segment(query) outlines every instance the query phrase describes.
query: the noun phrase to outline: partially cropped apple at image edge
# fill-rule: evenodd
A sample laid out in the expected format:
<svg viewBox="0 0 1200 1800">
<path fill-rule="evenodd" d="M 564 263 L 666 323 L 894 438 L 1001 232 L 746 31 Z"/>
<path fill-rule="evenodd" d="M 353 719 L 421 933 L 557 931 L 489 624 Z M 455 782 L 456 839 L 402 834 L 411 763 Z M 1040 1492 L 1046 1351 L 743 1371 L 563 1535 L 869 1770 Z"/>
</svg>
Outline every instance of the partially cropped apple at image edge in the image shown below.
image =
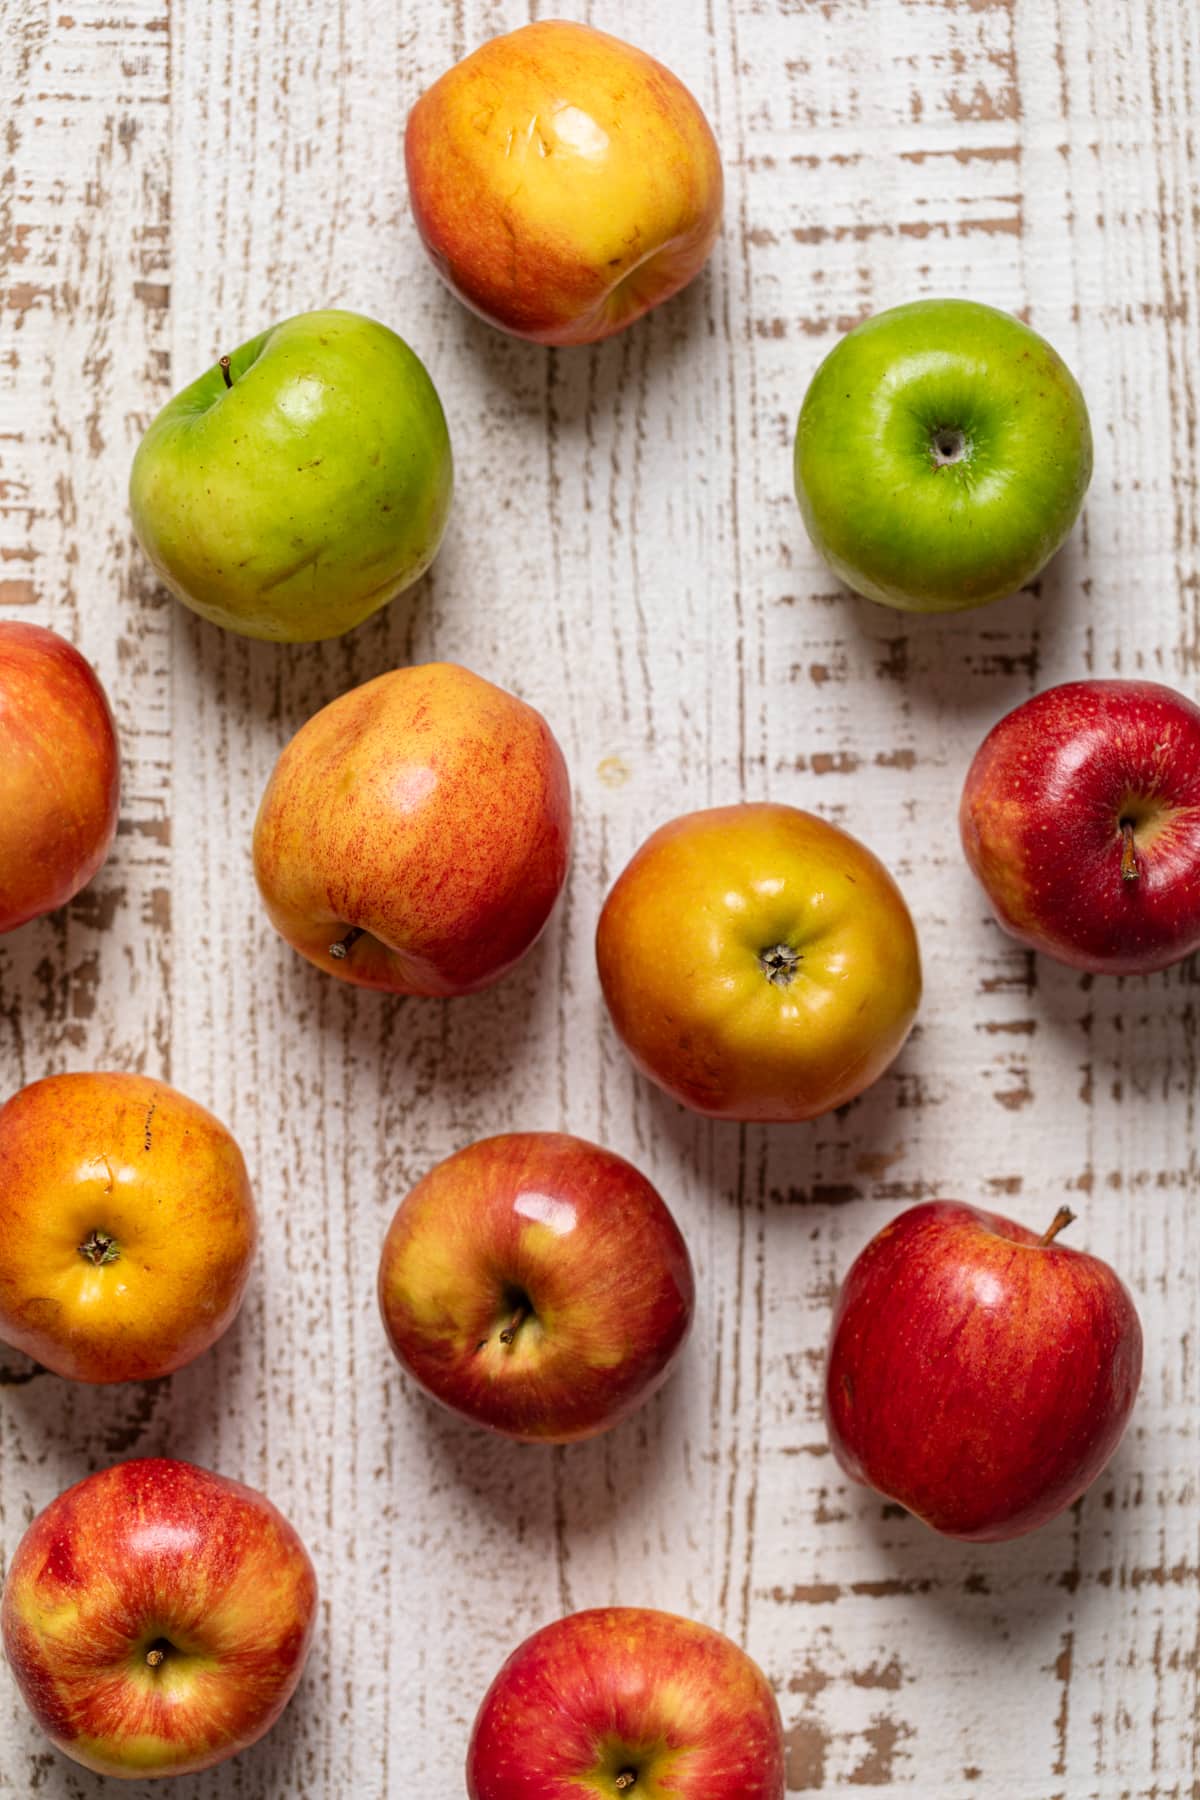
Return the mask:
<svg viewBox="0 0 1200 1800">
<path fill-rule="evenodd" d="M 927 299 L 880 312 L 850 331 L 821 363 L 804 397 L 794 442 L 795 491 L 810 537 L 834 573 L 865 598 L 907 611 L 940 612 L 982 606 L 1014 592 L 1034 579 L 1070 533 L 1090 482 L 1093 452 L 1088 412 L 1077 381 L 1046 340 L 1010 314 L 966 299 Z"/>
<path fill-rule="evenodd" d="M 600 982 L 615 1028 L 638 1068 L 673 1098 L 716 1118 L 786 1122 L 815 1118 L 855 1098 L 884 1074 L 911 1031 L 922 989 L 916 929 L 896 883 L 873 853 L 842 829 L 789 805 L 748 803 L 689 813 L 659 828 L 637 851 L 610 891 L 601 913 L 595 942 Z"/>
<path fill-rule="evenodd" d="M 379 1271 L 379 1300 L 388 1338 L 400 1362 L 433 1397 L 482 1426 L 528 1442 L 567 1443 L 610 1428 L 647 1399 L 669 1375 L 689 1331 L 694 1305 L 694 1277 L 684 1240 L 658 1191 L 630 1163 L 606 1149 L 560 1132 L 505 1134 L 474 1143 L 438 1164 L 400 1203 L 385 1240 Z"/>
<path fill-rule="evenodd" d="M 826 1419 L 834 1452 L 844 1471 L 950 1537 L 983 1542 L 1013 1539 L 1047 1523 L 1082 1495 L 1109 1462 L 1124 1432 L 1137 1394 L 1142 1364 L 1142 1331 L 1132 1298 L 1110 1265 L 1059 1240 L 1074 1216 L 1064 1206 L 1041 1236 L 1008 1219 L 957 1202 L 931 1202 L 908 1209 L 877 1234 L 851 1265 L 836 1303 L 826 1365 Z"/>
<path fill-rule="evenodd" d="M 172 399 L 151 423 L 135 455 L 129 487 L 135 533 L 160 579 L 182 603 L 217 625 L 254 638 L 291 642 L 331 638 L 361 623 L 415 582 L 436 556 L 449 514 L 453 482 L 450 441 L 440 399 L 421 361 L 387 326 L 352 312 L 326 309 L 289 318 L 238 346 Z"/>
<path fill-rule="evenodd" d="M 1001 925 L 1023 943 L 1072 967 L 1098 974 L 1145 974 L 1167 967 L 1200 949 L 1200 706 L 1166 686 L 1142 680 L 1084 680 L 1053 687 L 1012 710 L 990 732 L 971 763 L 961 799 L 960 824 L 965 854 Z"/>
<path fill-rule="evenodd" d="M 515 1650 L 490 1686 L 475 1721 L 467 1758 L 467 1800 L 562 1800 L 568 1793 L 617 1800 L 785 1800 L 784 1738 L 775 1696 L 761 1670 L 743 1650 L 716 1631 L 685 1618 L 639 1607 L 606 1607 L 572 1614 L 538 1631 Z"/>
<path fill-rule="evenodd" d="M 0 619 L 0 934 L 65 905 L 94 877 L 109 853 L 118 823 L 120 772 L 117 736 L 105 692 L 90 665 L 77 650 L 54 632 L 30 623 Z"/>
<path fill-rule="evenodd" d="M 12 1556 L 0 1610 L 5 1655 L 30 1713 L 53 1744 L 73 1760 L 100 1774 L 129 1778 L 177 1775 L 207 1769 L 255 1743 L 279 1718 L 303 1672 L 314 1626 L 317 1592 L 312 1564 L 296 1531 L 264 1495 L 182 1461 L 145 1458 L 95 1473 L 60 1495 L 31 1524 Z"/>
<path fill-rule="evenodd" d="M 532 946 L 547 923 L 567 875 L 571 833 L 570 782 L 561 750 L 544 718 L 525 702 L 455 664 L 426 664 L 395 670 L 341 696 L 309 720 L 284 748 L 260 804 L 253 840 L 254 871 L 269 916 L 282 937 L 316 966 L 351 983 L 392 993 L 450 996 L 476 992 L 501 978 Z"/>
<path fill-rule="evenodd" d="M 61 1376 L 93 1384 L 150 1379 L 173 1373 L 210 1347 L 232 1322 L 241 1303 L 257 1240 L 256 1212 L 243 1157 L 229 1132 L 206 1110 L 167 1085 L 136 1073 L 86 1073 L 49 1076 L 18 1091 L 0 1110 L 0 1339 Z"/>
<path fill-rule="evenodd" d="M 664 66 L 634 46 L 583 24 L 547 19 L 491 39 L 443 75 L 413 106 L 406 129 L 405 156 L 413 216 L 425 247 L 446 284 L 476 313 L 511 334 L 552 346 L 592 343 L 622 329 L 690 283 L 706 262 L 719 229 L 724 183 L 717 145 L 703 112 L 686 87 Z"/>
</svg>

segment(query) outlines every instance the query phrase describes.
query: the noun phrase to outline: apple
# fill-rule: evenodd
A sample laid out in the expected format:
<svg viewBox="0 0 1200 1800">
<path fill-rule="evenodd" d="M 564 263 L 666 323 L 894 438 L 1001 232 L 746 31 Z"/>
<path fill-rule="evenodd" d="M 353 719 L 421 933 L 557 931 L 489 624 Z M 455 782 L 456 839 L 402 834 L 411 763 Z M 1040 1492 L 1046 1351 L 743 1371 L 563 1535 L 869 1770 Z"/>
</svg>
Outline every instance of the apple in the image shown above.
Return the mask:
<svg viewBox="0 0 1200 1800">
<path fill-rule="evenodd" d="M 777 1702 L 762 1672 L 744 1651 L 718 1632 L 688 1619 L 643 1608 L 607 1607 L 574 1613 L 534 1633 L 510 1656 L 489 1688 L 476 1718 L 467 1756 L 468 1800 L 563 1800 L 573 1795 L 640 1800 L 785 1800 L 784 1741 Z"/>
<path fill-rule="evenodd" d="M 386 326 L 350 311 L 324 310 L 291 317 L 248 340 L 173 398 L 154 419 L 137 449 L 131 473 L 130 500 L 135 531 L 157 575 L 175 596 L 207 620 L 248 637 L 293 642 L 330 638 L 360 624 L 421 577 L 438 550 L 449 512 L 453 481 L 450 442 L 439 397 L 420 359 Z"/>
<path fill-rule="evenodd" d="M 152 1458 L 125 1463 L 91 1475 L 55 1498 L 26 1531 L 11 1562 L 0 1608 L 5 1653 L 23 1698 L 41 1729 L 64 1754 L 97 1773 L 130 1778 L 178 1775 L 208 1768 L 253 1744 L 273 1726 L 296 1688 L 308 1653 L 316 1608 L 316 1582 L 311 1562 L 295 1530 L 267 1498 L 246 1486 L 181 1461 Z"/>
<path fill-rule="evenodd" d="M 521 1131 L 475 1142 L 435 1166 L 402 1201 L 386 1234 L 377 1287 L 386 1332 L 398 1360 L 423 1388 L 448 1407 L 483 1426 L 526 1442 L 567 1443 L 606 1431 L 639 1406 L 666 1380 L 688 1335 L 694 1304 L 694 1278 L 685 1242 L 656 1188 L 627 1161 L 606 1149 L 564 1133 Z"/>
<path fill-rule="evenodd" d="M 720 225 L 724 181 L 717 146 L 703 111 L 681 81 L 643 51 L 583 24 L 547 19 L 493 38 L 445 73 L 417 102 L 409 116 L 404 144 L 415 225 L 437 270 L 455 294 L 488 322 L 514 335 L 549 345 L 591 344 L 622 329 L 690 283 L 708 259 Z"/>
<path fill-rule="evenodd" d="M 866 598 L 904 610 L 938 613 L 985 605 L 1019 589 L 1036 576 L 1071 531 L 1091 478 L 1092 440 L 1085 402 L 1071 371 L 1043 338 L 1006 312 L 963 299 L 927 299 L 893 308 L 866 320 L 843 338 L 823 361 L 809 385 L 799 416 L 794 461 L 796 494 L 811 540 L 838 577 Z"/>
<path fill-rule="evenodd" d="M 789 805 L 749 803 L 689 813 L 661 827 L 643 844 L 615 883 L 603 906 L 595 942 L 601 987 L 618 1034 L 640 1071 L 682 1103 L 713 1118 L 794 1122 L 814 1118 L 853 1099 L 879 1078 L 897 1055 L 911 1029 L 922 989 L 917 937 L 904 898 L 880 860 L 844 830 Z"/>
<path fill-rule="evenodd" d="M 356 985 L 402 994 L 463 995 L 490 986 L 516 964 L 543 931 L 566 877 L 571 833 L 570 783 L 560 749 L 543 717 L 525 702 L 455 664 L 428 664 L 391 671 L 339 697 L 309 720 L 285 747 L 264 793 L 254 830 L 254 869 L 269 916 L 284 939 L 318 967 Z"/>
<path fill-rule="evenodd" d="M 1103 1470 L 1121 1439 L 1137 1393 L 1142 1363 L 1142 1332 L 1132 1297 L 1107 1263 L 1056 1241 L 1073 1216 L 1064 1206 L 1042 1237 L 1003 1217 L 960 1203 L 938 1201 L 911 1207 L 877 1234 L 850 1267 L 836 1304 L 826 1363 L 825 1412 L 831 1443 L 842 1469 L 950 1537 L 983 1542 L 1016 1538 L 1045 1524 L 1074 1502 Z"/>
<path fill-rule="evenodd" d="M 1157 971 L 1200 949 L 1200 706 L 1168 687 L 1142 680 L 1082 680 L 1053 687 L 1012 710 L 992 729 L 973 759 L 961 797 L 960 826 L 965 854 L 1001 925 L 1025 944 L 1075 968 L 1102 974 L 1133 974 Z"/>
<path fill-rule="evenodd" d="M 91 666 L 75 648 L 54 632 L 30 623 L 0 619 L 0 935 L 64 905 L 94 877 L 109 853 L 117 827 L 120 783 L 119 750 L 114 724 L 105 693 Z"/>
<path fill-rule="evenodd" d="M 225 1128 L 203 1108 L 162 1082 L 130 1073 L 72 1073 L 45 1078 L 23 1088 L 0 1109 L 0 1337 L 60 1376 L 95 1384 L 162 1377 L 192 1361 L 228 1328 L 240 1305 L 258 1236 L 254 1203 L 241 1151 Z"/>
</svg>

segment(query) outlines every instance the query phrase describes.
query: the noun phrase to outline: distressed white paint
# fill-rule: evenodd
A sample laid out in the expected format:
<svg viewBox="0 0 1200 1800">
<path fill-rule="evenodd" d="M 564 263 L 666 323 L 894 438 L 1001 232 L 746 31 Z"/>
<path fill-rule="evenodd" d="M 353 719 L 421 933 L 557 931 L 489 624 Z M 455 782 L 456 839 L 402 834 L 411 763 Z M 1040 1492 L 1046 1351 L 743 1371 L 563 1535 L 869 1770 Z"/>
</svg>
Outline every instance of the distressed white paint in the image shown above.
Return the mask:
<svg viewBox="0 0 1200 1800">
<path fill-rule="evenodd" d="M 1075 674 L 1144 671 L 1194 691 L 1200 660 L 1196 415 L 1197 8 L 1193 0 L 600 0 L 563 6 L 661 52 L 704 100 L 727 157 L 727 229 L 709 275 L 673 306 L 598 351 L 554 355 L 499 339 L 449 300 L 419 257 L 400 155 L 406 107 L 451 58 L 530 15 L 520 0 L 0 0 L 0 87 L 12 106 L 0 155 L 0 606 L 58 626 L 96 659 L 116 701 L 128 766 L 122 837 L 91 897 L 0 945 L 0 1072 L 6 1090 L 53 1068 L 122 1065 L 161 1071 L 232 1124 L 257 1175 L 264 1251 L 243 1320 L 214 1354 L 166 1384 L 95 1394 L 42 1379 L 0 1390 L 0 1548 L 65 1484 L 123 1454 L 179 1453 L 266 1487 L 305 1533 L 324 1582 L 319 1641 L 301 1692 L 272 1738 L 219 1773 L 176 1785 L 182 1800 L 458 1795 L 466 1732 L 490 1673 L 524 1632 L 565 1608 L 620 1599 L 690 1611 L 742 1637 L 779 1686 L 795 1791 L 1174 1800 L 1197 1794 L 1197 971 L 1098 983 L 1028 959 L 990 925 L 958 855 L 953 816 L 963 768 L 986 725 L 1037 687 Z M 818 1379 L 832 1290 L 856 1248 L 902 1204 L 931 1193 L 985 1200 L 1038 1224 L 1068 1195 L 1082 1215 L 1075 1236 L 1117 1263 L 1144 1309 L 1148 1371 L 1133 1430 L 1110 1471 L 1072 1514 L 1016 1547 L 956 1549 L 845 1486 L 823 1444 Z M 253 808 L 279 745 L 319 703 L 395 662 L 438 654 L 518 688 L 550 716 L 574 770 L 580 833 L 568 900 L 544 943 L 506 986 L 473 1002 L 387 1004 L 335 986 L 274 941 L 256 904 L 247 855 Z M 636 1082 L 601 1018 L 590 941 L 604 887 L 649 827 L 680 809 L 744 794 L 797 801 L 853 827 L 896 868 L 919 920 L 928 980 L 920 1030 L 891 1076 L 845 1115 L 794 1131 L 699 1124 Z M 428 360 L 453 428 L 459 488 L 446 548 L 418 594 L 344 642 L 287 652 L 220 636 L 157 596 L 130 541 L 122 488 L 136 435 L 167 391 L 272 318 L 319 304 L 352 304 L 392 322 Z M 699 1325 L 680 1376 L 639 1419 L 571 1453 L 511 1449 L 434 1412 L 398 1378 L 374 1312 L 374 1262 L 394 1201 L 431 1161 L 486 1130 L 562 1124 L 632 1155 L 677 1209 L 700 1269 Z M 1094 410 L 1097 469 L 1082 528 L 1036 590 L 973 617 L 905 621 L 840 593 L 805 543 L 790 491 L 790 432 L 806 380 L 840 328 L 881 304 L 942 291 L 1018 308 L 1074 362 Z M 103 1786 L 45 1750 L 8 1685 L 0 1689 L 0 1795 L 95 1796 Z"/>
</svg>

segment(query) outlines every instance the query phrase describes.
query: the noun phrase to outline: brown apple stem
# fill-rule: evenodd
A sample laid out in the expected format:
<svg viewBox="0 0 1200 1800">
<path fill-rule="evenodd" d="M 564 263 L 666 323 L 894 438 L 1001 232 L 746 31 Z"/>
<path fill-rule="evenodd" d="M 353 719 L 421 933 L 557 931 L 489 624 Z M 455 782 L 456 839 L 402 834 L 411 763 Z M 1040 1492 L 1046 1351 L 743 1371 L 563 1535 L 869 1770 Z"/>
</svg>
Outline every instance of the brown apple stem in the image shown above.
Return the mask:
<svg viewBox="0 0 1200 1800">
<path fill-rule="evenodd" d="M 1064 1205 L 1059 1208 L 1051 1224 L 1039 1241 L 1039 1247 L 1045 1247 L 1052 1243 L 1062 1230 L 1074 1221 L 1076 1216 L 1070 1208 Z"/>
<path fill-rule="evenodd" d="M 1121 874 L 1123 881 L 1136 881 L 1140 874 L 1137 858 L 1135 828 L 1131 820 L 1124 818 L 1121 822 L 1122 841 Z"/>
<path fill-rule="evenodd" d="M 151 1668 L 156 1668 L 164 1662 L 165 1658 L 165 1651 L 161 1648 L 153 1648 L 146 1652 L 146 1662 Z"/>
<path fill-rule="evenodd" d="M 226 389 L 231 389 L 233 382 L 231 374 L 231 359 L 229 355 L 224 355 L 219 360 L 219 366 L 222 372 L 224 382 Z"/>
<path fill-rule="evenodd" d="M 508 1323 L 501 1331 L 499 1335 L 500 1343 L 509 1347 L 514 1341 L 521 1325 L 529 1315 L 529 1308 L 523 1304 L 517 1307 Z"/>
<path fill-rule="evenodd" d="M 637 1774 L 631 1770 L 624 1770 L 617 1776 L 614 1785 L 619 1792 L 625 1792 L 633 1789 L 637 1781 Z"/>
<path fill-rule="evenodd" d="M 328 954 L 337 961 L 346 959 L 354 945 L 364 934 L 363 928 L 353 927 L 342 938 L 328 947 Z"/>
</svg>

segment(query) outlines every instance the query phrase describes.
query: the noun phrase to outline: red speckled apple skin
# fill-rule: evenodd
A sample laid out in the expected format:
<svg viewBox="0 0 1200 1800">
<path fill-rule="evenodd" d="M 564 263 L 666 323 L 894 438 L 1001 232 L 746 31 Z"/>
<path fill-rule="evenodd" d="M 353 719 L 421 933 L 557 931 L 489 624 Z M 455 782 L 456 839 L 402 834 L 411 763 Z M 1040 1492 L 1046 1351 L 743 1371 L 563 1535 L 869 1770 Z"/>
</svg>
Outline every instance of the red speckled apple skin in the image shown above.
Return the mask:
<svg viewBox="0 0 1200 1800">
<path fill-rule="evenodd" d="M 757 1665 L 730 1640 L 698 1623 L 661 1612 L 631 1608 L 603 1608 L 574 1614 L 538 1631 L 513 1653 L 488 1690 L 475 1723 L 466 1763 L 468 1800 L 573 1800 L 612 1795 L 623 1764 L 635 1768 L 643 1790 L 681 1800 L 785 1800 L 783 1735 L 774 1695 Z"/>
<path fill-rule="evenodd" d="M 1097 973 L 1146 973 L 1168 966 L 1200 948 L 1200 706 L 1165 686 L 1145 681 L 1094 680 L 1063 684 L 1036 696 L 1001 719 L 982 744 L 967 775 L 960 810 L 962 841 L 969 865 L 985 888 L 999 922 L 1019 940 L 1076 968 Z M 1123 818 L 1133 824 L 1136 875 L 1123 872 Z"/>
<path fill-rule="evenodd" d="M 1034 1530 L 1070 1505 L 1100 1473 L 1117 1447 L 1133 1406 L 1142 1367 L 1142 1332 L 1133 1300 L 1106 1263 L 1056 1241 L 1044 1246 L 1036 1234 L 1004 1218 L 959 1203 L 934 1201 L 905 1211 L 870 1242 L 852 1265 L 837 1300 L 827 1358 L 825 1407 L 832 1447 L 843 1469 L 949 1536 L 978 1541 L 1001 1541 Z"/>
</svg>

